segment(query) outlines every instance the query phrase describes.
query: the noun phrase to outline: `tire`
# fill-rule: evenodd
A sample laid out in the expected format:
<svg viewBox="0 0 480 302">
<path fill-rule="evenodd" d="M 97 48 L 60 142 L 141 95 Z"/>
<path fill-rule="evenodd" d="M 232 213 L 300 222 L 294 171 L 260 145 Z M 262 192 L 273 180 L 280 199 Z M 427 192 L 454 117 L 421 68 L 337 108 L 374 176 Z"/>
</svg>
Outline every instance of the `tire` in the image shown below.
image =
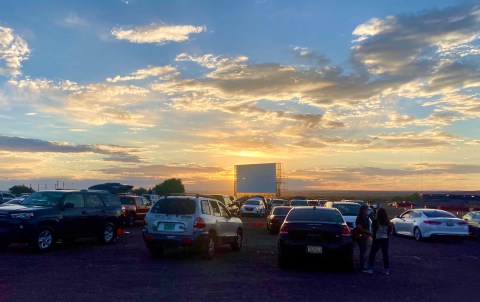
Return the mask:
<svg viewBox="0 0 480 302">
<path fill-rule="evenodd" d="M 413 231 L 413 234 L 416 241 L 422 241 L 423 239 L 423 237 L 419 228 L 417 227 L 415 227 Z"/>
<path fill-rule="evenodd" d="M 114 224 L 110 222 L 106 222 L 103 226 L 98 236 L 99 241 L 104 244 L 110 244 L 114 242 L 116 238 L 116 228 Z"/>
<path fill-rule="evenodd" d="M 127 220 L 127 226 L 132 227 L 135 225 L 136 217 L 135 218 L 135 213 L 130 213 Z"/>
<path fill-rule="evenodd" d="M 231 245 L 232 250 L 235 251 L 240 251 L 243 245 L 243 234 L 242 230 L 238 230 L 237 233 L 237 235 L 234 242 Z"/>
<path fill-rule="evenodd" d="M 215 239 L 213 234 L 209 234 L 206 239 L 203 254 L 203 258 L 209 260 L 210 260 L 214 257 L 215 251 Z"/>
<path fill-rule="evenodd" d="M 56 237 L 55 232 L 51 227 L 47 226 L 40 226 L 37 231 L 31 243 L 32 247 L 38 252 L 42 253 L 47 252 L 51 250 L 56 240 L 55 235 Z"/>
</svg>

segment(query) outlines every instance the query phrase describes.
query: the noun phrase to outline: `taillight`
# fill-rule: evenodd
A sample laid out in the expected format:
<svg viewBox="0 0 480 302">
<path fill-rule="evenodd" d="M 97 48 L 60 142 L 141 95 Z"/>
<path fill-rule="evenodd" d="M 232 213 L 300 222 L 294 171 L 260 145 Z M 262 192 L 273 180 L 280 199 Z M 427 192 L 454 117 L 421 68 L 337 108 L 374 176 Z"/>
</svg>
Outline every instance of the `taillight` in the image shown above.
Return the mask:
<svg viewBox="0 0 480 302">
<path fill-rule="evenodd" d="M 351 236 L 351 232 L 348 226 L 346 225 L 344 225 L 342 229 L 341 234 L 343 236 Z"/>
<path fill-rule="evenodd" d="M 287 234 L 288 232 L 288 225 L 284 223 L 281 227 L 279 233 Z"/>
<path fill-rule="evenodd" d="M 440 225 L 441 223 L 442 222 L 434 221 L 424 220 L 423 223 L 431 225 Z"/>
<path fill-rule="evenodd" d="M 197 229 L 202 229 L 206 228 L 206 224 L 204 220 L 200 217 L 196 219 L 194 223 L 193 227 Z"/>
<path fill-rule="evenodd" d="M 460 221 L 462 222 L 458 222 L 458 225 L 465 225 L 468 223 L 464 221 Z"/>
</svg>

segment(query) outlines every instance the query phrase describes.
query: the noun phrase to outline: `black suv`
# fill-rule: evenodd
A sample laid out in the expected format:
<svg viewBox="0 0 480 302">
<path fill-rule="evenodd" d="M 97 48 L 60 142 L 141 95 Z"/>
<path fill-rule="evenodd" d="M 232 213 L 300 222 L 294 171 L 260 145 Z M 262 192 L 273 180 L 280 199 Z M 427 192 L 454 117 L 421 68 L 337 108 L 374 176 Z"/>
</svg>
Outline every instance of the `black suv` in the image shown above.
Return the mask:
<svg viewBox="0 0 480 302">
<path fill-rule="evenodd" d="M 117 196 L 105 191 L 81 190 L 56 190 L 52 191 L 41 191 L 32 194 L 19 205 L 0 205 L 0 247 L 6 248 L 11 242 L 28 243 L 39 252 L 44 252 L 50 250 L 58 239 L 71 240 L 81 237 L 97 236 L 99 241 L 103 243 L 112 243 L 117 235 L 117 230 L 121 224 L 122 207 Z"/>
</svg>

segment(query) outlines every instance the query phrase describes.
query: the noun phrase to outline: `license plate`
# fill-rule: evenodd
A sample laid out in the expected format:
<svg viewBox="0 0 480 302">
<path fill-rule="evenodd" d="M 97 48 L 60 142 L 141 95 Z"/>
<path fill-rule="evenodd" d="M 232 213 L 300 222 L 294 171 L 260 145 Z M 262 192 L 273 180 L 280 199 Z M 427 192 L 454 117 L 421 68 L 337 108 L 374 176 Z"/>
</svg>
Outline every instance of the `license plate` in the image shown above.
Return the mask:
<svg viewBox="0 0 480 302">
<path fill-rule="evenodd" d="M 163 229 L 163 230 L 167 231 L 171 231 L 175 229 L 175 224 L 173 223 L 165 223 Z"/>
<path fill-rule="evenodd" d="M 307 246 L 307 251 L 308 253 L 317 254 L 321 254 L 322 252 L 322 247 L 320 246 Z"/>
<path fill-rule="evenodd" d="M 453 226 L 453 222 L 447 222 L 446 225 L 449 226 Z"/>
</svg>

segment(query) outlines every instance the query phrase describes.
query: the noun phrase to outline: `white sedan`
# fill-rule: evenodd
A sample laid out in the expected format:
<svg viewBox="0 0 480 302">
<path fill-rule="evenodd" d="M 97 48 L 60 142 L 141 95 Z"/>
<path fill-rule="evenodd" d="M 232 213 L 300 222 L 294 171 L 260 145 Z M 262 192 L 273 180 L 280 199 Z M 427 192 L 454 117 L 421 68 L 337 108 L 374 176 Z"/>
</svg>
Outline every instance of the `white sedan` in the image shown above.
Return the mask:
<svg viewBox="0 0 480 302">
<path fill-rule="evenodd" d="M 248 199 L 242 206 L 240 210 L 240 215 L 243 216 L 252 215 L 261 217 L 265 217 L 266 213 L 266 210 L 263 201 L 258 199 Z"/>
<path fill-rule="evenodd" d="M 394 234 L 413 236 L 417 241 L 434 236 L 450 236 L 460 238 L 466 238 L 469 234 L 468 226 L 465 221 L 446 211 L 433 209 L 412 209 L 404 212 L 400 215 L 391 220 L 393 226 Z"/>
</svg>

